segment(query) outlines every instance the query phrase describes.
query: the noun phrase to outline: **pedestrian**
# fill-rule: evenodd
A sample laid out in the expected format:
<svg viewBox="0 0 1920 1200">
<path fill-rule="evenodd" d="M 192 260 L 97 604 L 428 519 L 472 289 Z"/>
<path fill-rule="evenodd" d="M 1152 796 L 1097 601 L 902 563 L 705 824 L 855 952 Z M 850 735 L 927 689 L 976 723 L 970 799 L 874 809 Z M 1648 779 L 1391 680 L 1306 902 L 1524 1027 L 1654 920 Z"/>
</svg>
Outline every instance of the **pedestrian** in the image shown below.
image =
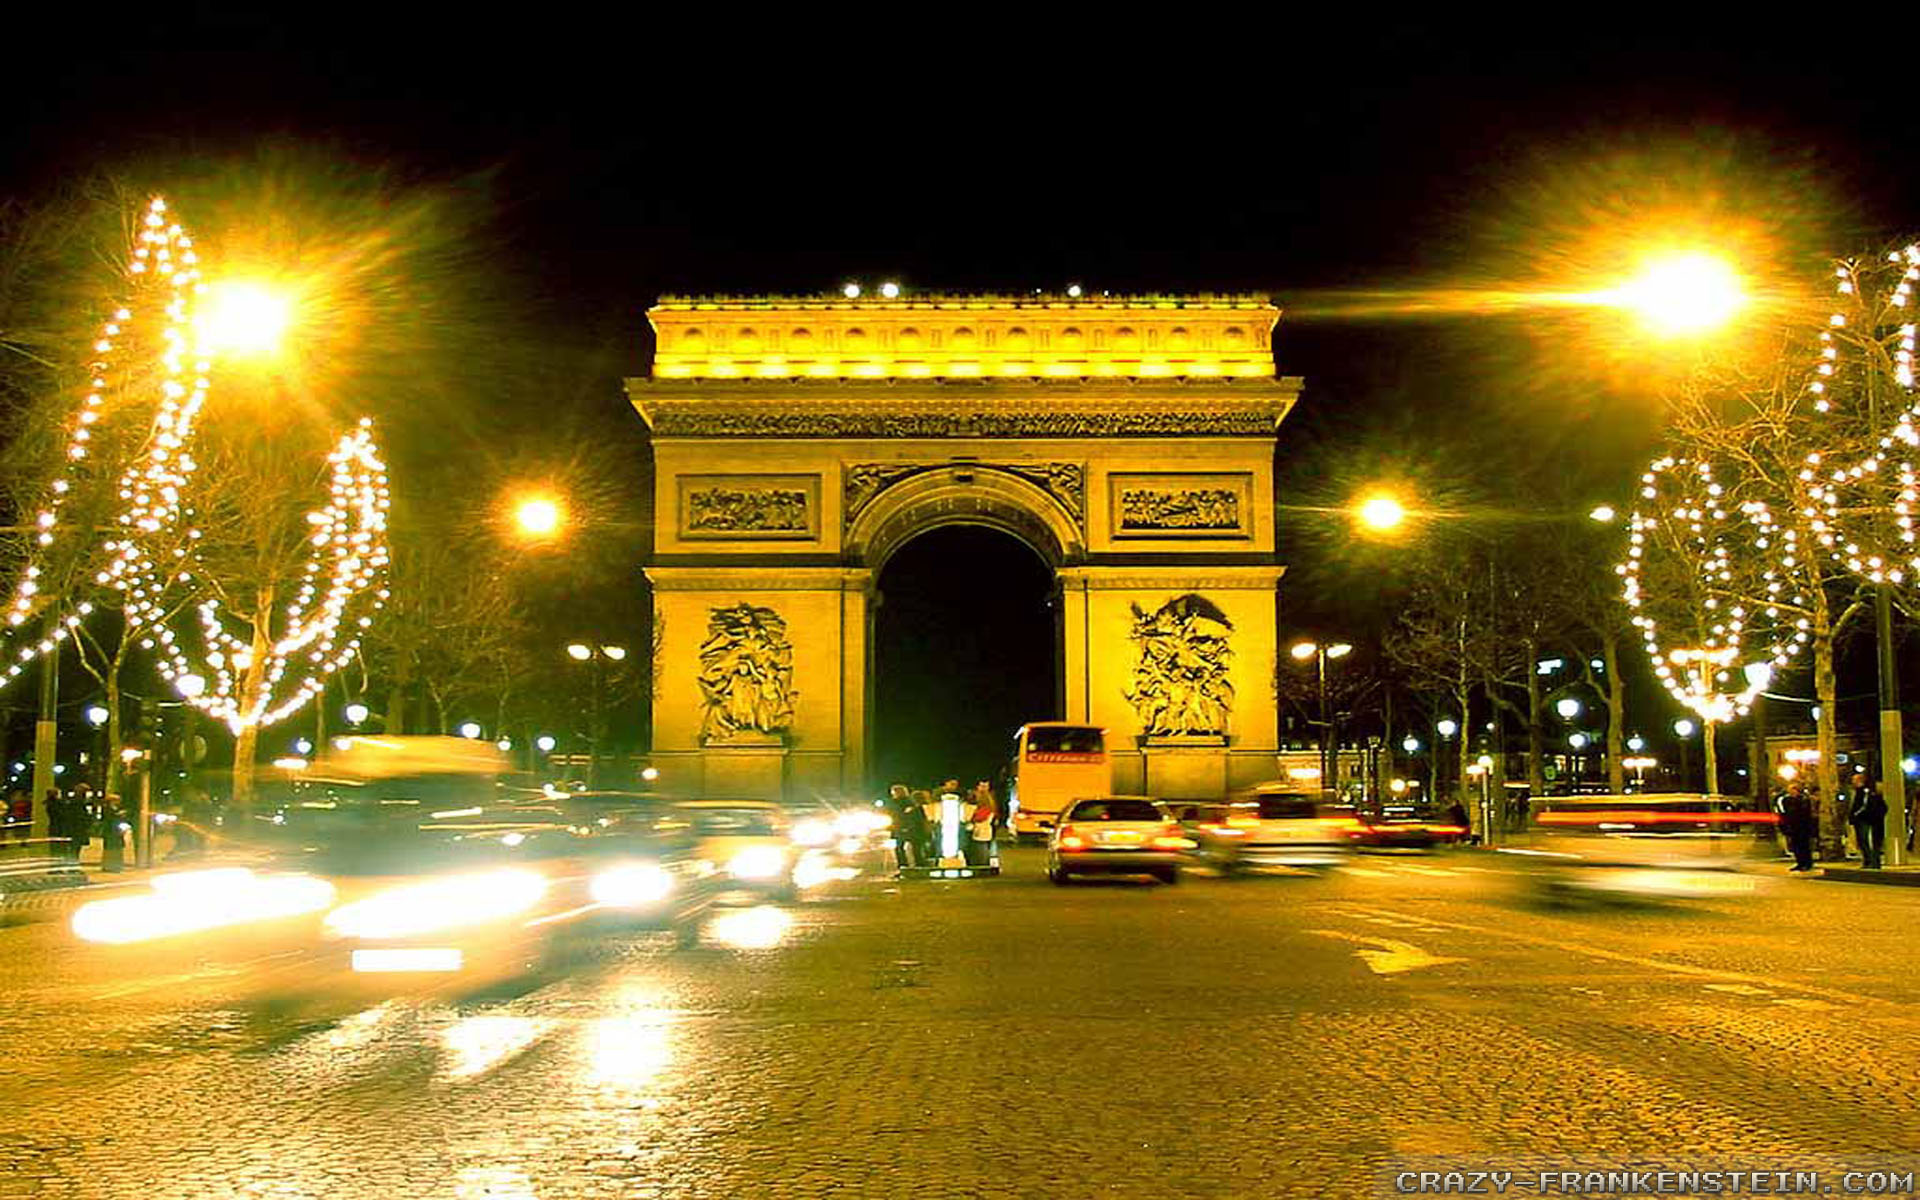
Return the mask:
<svg viewBox="0 0 1920 1200">
<path fill-rule="evenodd" d="M 65 824 L 65 809 L 67 801 L 62 795 L 58 788 L 48 788 L 42 799 L 42 807 L 48 827 L 48 846 L 56 856 L 64 851 L 64 843 L 57 840 L 62 837 Z"/>
<path fill-rule="evenodd" d="M 1473 841 L 1468 813 L 1460 801 L 1456 798 L 1447 809 L 1447 820 L 1449 825 L 1460 831 L 1453 836 L 1457 842 L 1466 843 Z"/>
<path fill-rule="evenodd" d="M 886 809 L 891 821 L 892 836 L 897 868 L 903 871 L 917 864 L 919 848 L 924 841 L 924 816 L 912 802 L 910 790 L 906 785 L 897 783 L 890 786 Z"/>
<path fill-rule="evenodd" d="M 1793 779 L 1777 801 L 1782 831 L 1795 862 L 1791 872 L 1810 872 L 1813 864 L 1813 843 L 1816 825 L 1813 801 L 1803 780 Z"/>
<path fill-rule="evenodd" d="M 993 856 L 993 842 L 997 808 L 990 784 L 985 779 L 976 783 L 971 795 L 971 811 L 969 815 L 969 837 L 965 845 L 967 861 L 970 866 L 982 867 L 988 865 Z"/>
<path fill-rule="evenodd" d="M 931 791 L 921 790 L 914 793 L 913 799 L 923 816 L 922 842 L 922 865 L 936 865 L 940 858 L 942 813 L 939 799 Z"/>
<path fill-rule="evenodd" d="M 123 812 L 120 798 L 110 793 L 103 798 L 101 809 L 101 830 L 103 846 L 102 859 L 102 870 L 107 873 L 118 873 L 124 868 L 124 851 L 130 826 Z"/>
<path fill-rule="evenodd" d="M 77 862 L 88 839 L 89 814 L 93 801 L 91 785 L 83 782 L 75 787 L 64 807 L 62 827 L 58 836 L 65 839 L 63 849 L 66 857 Z"/>
<path fill-rule="evenodd" d="M 1848 819 L 1854 830 L 1865 868 L 1878 870 L 1882 865 L 1885 833 L 1884 827 L 1887 808 L 1884 799 L 1863 768 L 1856 768 L 1850 780 Z"/>
</svg>

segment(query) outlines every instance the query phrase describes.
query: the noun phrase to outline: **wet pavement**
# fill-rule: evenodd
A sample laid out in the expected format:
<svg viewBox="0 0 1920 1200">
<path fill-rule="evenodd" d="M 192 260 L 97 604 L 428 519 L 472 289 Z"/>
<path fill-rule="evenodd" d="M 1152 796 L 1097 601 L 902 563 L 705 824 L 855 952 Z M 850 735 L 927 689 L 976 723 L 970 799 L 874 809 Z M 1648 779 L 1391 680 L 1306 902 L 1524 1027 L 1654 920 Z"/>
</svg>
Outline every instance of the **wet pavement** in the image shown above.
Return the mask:
<svg viewBox="0 0 1920 1200">
<path fill-rule="evenodd" d="M 474 989 L 381 995 L 336 989 L 338 963 L 300 936 L 263 930 L 130 951 L 77 945 L 58 923 L 0 929 L 0 1197 L 1185 1196 L 1379 1195 L 1381 1171 L 1419 1155 L 1527 1156 L 1563 1163 L 1650 1155 L 1700 1166 L 1755 1166 L 1805 1155 L 1909 1166 L 1920 1142 L 1914 937 L 1920 892 L 1770 877 L 1756 896 L 1652 905 L 1543 908 L 1497 860 L 1482 854 L 1365 857 L 1329 876 L 1047 885 L 1028 850 L 997 880 L 837 883 L 796 905 L 728 908 L 711 914 L 691 949 L 662 934 L 609 937 L 563 970 Z"/>
</svg>

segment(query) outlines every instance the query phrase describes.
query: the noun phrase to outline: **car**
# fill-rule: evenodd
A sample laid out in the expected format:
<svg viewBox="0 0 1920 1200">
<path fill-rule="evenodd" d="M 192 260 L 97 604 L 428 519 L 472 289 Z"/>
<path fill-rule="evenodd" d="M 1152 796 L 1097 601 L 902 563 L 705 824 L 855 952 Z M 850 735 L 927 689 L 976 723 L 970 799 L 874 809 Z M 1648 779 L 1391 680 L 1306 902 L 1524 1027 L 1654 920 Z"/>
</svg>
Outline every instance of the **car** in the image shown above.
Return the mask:
<svg viewBox="0 0 1920 1200">
<path fill-rule="evenodd" d="M 1327 869 L 1351 858 L 1362 826 L 1352 809 L 1332 802 L 1324 793 L 1299 790 L 1297 786 L 1266 785 L 1238 793 L 1227 804 L 1208 807 L 1189 827 L 1201 860 L 1226 876 L 1257 868 Z"/>
<path fill-rule="evenodd" d="M 696 841 L 697 853 L 719 871 L 728 890 L 751 892 L 787 901 L 798 895 L 792 874 L 802 851 L 792 841 L 792 825 L 781 805 L 766 801 L 715 799 L 682 801 L 671 806 L 670 817 L 688 827 Z"/>
<path fill-rule="evenodd" d="M 1147 797 L 1110 796 L 1075 800 L 1054 824 L 1047 843 L 1047 878 L 1055 884 L 1064 884 L 1077 875 L 1149 875 L 1166 884 L 1177 884 L 1186 853 L 1194 845 L 1163 805 Z"/>
<path fill-rule="evenodd" d="M 1466 831 L 1443 820 L 1430 819 L 1414 805 L 1387 805 L 1377 810 L 1356 814 L 1360 825 L 1354 837 L 1355 845 L 1367 849 L 1428 850 L 1445 841 L 1452 841 Z"/>
<path fill-rule="evenodd" d="M 639 817 L 580 825 L 577 814 L 552 804 L 510 803 L 424 813 L 407 842 L 416 855 L 411 872 L 347 880 L 348 896 L 323 921 L 330 944 L 341 955 L 341 965 L 356 977 L 417 979 L 424 976 L 470 980 L 524 974 L 564 962 L 593 936 L 639 929 L 672 929 L 683 943 L 690 941 L 717 885 L 684 824 Z"/>
</svg>

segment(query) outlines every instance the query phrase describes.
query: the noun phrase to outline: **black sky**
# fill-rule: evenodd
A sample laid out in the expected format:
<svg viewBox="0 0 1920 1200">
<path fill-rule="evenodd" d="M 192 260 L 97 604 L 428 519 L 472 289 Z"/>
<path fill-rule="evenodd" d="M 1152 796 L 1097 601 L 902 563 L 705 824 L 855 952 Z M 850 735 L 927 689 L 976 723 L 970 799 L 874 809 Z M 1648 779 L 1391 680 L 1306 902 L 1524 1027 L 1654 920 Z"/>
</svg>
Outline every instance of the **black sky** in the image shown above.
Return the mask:
<svg viewBox="0 0 1920 1200">
<path fill-rule="evenodd" d="M 1517 384 L 1538 352 L 1539 330 L 1520 322 L 1345 323 L 1315 318 L 1314 296 L 1452 280 L 1532 235 L 1528 205 L 1596 162 L 1726 165 L 1725 205 L 1749 213 L 1803 194 L 1832 253 L 1920 227 L 1920 137 L 1912 74 L 1870 34 L 1851 46 L 1834 30 L 1729 31 L 1726 17 L 1631 19 L 1617 28 L 1564 7 L 1528 19 L 1330 17 L 1316 10 L 1160 9 L 797 8 L 452 8 L 193 5 L 22 16 L 1 81 L 11 113 L 0 188 L 25 197 L 89 170 L 131 170 L 162 187 L 167 166 L 244 157 L 265 140 L 290 139 L 432 184 L 483 177 L 495 205 L 489 248 L 527 295 L 530 345 L 574 369 L 561 405 L 572 424 L 625 428 L 642 471 L 645 450 L 617 383 L 648 360 L 643 310 L 661 292 L 819 292 L 852 277 L 943 290 L 1257 290 L 1290 309 L 1277 341 L 1281 371 L 1307 377 L 1307 394 L 1282 435 L 1281 499 L 1337 503 L 1340 487 L 1387 464 L 1447 478 L 1478 444 L 1499 446 L 1472 483 L 1484 493 L 1540 464 L 1600 489 L 1621 480 L 1651 433 L 1619 379 L 1556 381 L 1546 397 Z M 1352 555 L 1309 517 L 1283 521 L 1291 613 L 1304 627 L 1374 619 L 1345 571 Z M 525 406 L 525 395 L 480 396 L 474 405 Z"/>
</svg>

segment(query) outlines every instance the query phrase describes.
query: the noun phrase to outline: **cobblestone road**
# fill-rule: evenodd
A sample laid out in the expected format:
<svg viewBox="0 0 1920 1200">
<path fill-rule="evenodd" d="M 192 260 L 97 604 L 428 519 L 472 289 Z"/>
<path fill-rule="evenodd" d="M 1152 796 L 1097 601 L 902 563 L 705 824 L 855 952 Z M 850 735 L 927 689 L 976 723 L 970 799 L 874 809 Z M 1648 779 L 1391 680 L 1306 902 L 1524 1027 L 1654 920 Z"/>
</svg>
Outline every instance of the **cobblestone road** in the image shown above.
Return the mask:
<svg viewBox="0 0 1920 1200">
<path fill-rule="evenodd" d="M 1920 1142 L 1913 942 L 1920 891 L 1781 879 L 1751 900 L 1557 912 L 1526 904 L 1514 880 L 1477 855 L 1365 859 L 1330 877 L 1047 886 L 1027 853 L 998 881 L 897 884 L 865 879 L 792 907 L 718 912 L 693 950 L 660 938 L 619 939 L 568 973 L 488 996 L 419 995 L 375 1003 L 313 993 L 311 951 L 270 941 L 224 945 L 218 957 L 116 955 L 76 945 L 54 924 L 0 930 L 0 1197 L 269 1197 L 1354 1196 L 1379 1194 L 1379 1173 L 1406 1156 L 1657 1157 L 1703 1165 L 1764 1165 L 1800 1154 L 1910 1164 Z"/>
</svg>

